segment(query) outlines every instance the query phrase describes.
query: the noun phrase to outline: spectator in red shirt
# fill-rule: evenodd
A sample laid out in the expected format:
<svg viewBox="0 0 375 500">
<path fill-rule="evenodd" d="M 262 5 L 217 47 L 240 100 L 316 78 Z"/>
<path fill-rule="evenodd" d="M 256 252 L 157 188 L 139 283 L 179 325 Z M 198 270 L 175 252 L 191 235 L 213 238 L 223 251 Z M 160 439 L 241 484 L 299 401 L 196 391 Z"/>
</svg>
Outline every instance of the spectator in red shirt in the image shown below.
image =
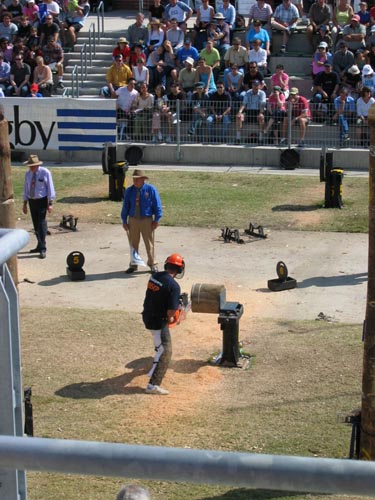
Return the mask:
<svg viewBox="0 0 375 500">
<path fill-rule="evenodd" d="M 128 41 L 125 37 L 120 37 L 118 40 L 117 44 L 113 51 L 112 56 L 113 60 L 115 59 L 116 55 L 122 55 L 123 59 L 123 62 L 128 65 L 129 65 L 131 52 Z"/>
<path fill-rule="evenodd" d="M 131 52 L 130 61 L 130 67 L 132 67 L 136 65 L 138 60 L 141 59 L 143 59 L 145 64 L 146 64 L 146 56 L 143 51 L 143 46 L 140 44 L 135 44 L 134 47 L 132 54 Z"/>
<path fill-rule="evenodd" d="M 300 129 L 300 139 L 297 147 L 304 148 L 304 141 L 306 130 L 308 124 L 311 120 L 311 113 L 307 99 L 304 97 L 299 95 L 299 89 L 293 86 L 290 90 L 288 102 L 292 104 L 292 121 L 291 119 L 292 124 L 298 124 Z M 283 121 L 282 128 L 282 138 L 280 141 L 280 145 L 286 145 L 287 141 L 286 136 L 288 125 L 288 117 L 285 117 Z"/>
</svg>

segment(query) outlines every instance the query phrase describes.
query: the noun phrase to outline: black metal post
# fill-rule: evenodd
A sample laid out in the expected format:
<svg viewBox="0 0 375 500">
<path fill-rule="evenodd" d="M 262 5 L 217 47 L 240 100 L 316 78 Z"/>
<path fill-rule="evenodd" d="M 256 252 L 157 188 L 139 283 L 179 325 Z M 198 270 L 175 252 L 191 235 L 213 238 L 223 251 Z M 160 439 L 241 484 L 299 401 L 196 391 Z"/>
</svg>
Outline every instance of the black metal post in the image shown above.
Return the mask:
<svg viewBox="0 0 375 500">
<path fill-rule="evenodd" d="M 219 364 L 230 367 L 236 367 L 240 358 L 239 343 L 239 320 L 243 313 L 243 306 L 237 302 L 226 302 L 220 309 L 218 321 L 223 332 L 223 341 L 222 356 Z"/>
<path fill-rule="evenodd" d="M 33 410 L 32 406 L 31 399 L 32 392 L 31 387 L 27 387 L 24 391 L 24 399 L 25 415 L 24 432 L 27 436 L 32 437 L 33 435 Z"/>
</svg>

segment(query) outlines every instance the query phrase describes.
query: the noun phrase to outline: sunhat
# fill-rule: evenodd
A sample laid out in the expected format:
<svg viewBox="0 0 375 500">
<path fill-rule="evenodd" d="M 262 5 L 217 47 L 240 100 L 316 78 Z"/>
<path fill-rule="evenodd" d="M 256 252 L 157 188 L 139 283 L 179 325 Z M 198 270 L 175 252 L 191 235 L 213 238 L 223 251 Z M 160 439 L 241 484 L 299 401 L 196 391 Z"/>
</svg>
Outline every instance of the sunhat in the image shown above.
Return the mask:
<svg viewBox="0 0 375 500">
<path fill-rule="evenodd" d="M 43 163 L 43 162 L 39 160 L 38 156 L 36 155 L 31 154 L 26 162 L 23 163 L 23 165 L 31 166 L 42 165 Z"/>
<path fill-rule="evenodd" d="M 357 65 L 353 65 L 348 69 L 348 73 L 355 75 L 359 74 L 360 72 L 359 67 Z"/>
<path fill-rule="evenodd" d="M 136 169 L 135 169 L 132 175 L 133 178 L 141 178 L 148 179 L 148 177 L 145 172 L 144 170 Z"/>
<path fill-rule="evenodd" d="M 369 64 L 368 64 L 364 66 L 362 70 L 362 74 L 365 76 L 367 76 L 374 73 L 373 69 L 372 68 Z"/>
</svg>

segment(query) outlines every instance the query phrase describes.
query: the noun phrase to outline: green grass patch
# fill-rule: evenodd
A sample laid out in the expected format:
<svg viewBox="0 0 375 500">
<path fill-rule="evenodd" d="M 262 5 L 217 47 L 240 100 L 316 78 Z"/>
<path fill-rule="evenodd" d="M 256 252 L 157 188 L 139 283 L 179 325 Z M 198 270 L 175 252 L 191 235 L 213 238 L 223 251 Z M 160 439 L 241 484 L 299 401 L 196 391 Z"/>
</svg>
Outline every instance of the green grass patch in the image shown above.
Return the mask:
<svg viewBox="0 0 375 500">
<path fill-rule="evenodd" d="M 314 177 L 307 176 L 261 175 L 233 173 L 185 172 L 163 172 L 157 171 L 149 173 L 151 183 L 159 189 L 164 211 L 162 225 L 178 226 L 247 228 L 250 221 L 272 229 L 293 230 L 368 232 L 368 179 L 360 178 L 344 178 L 343 187 L 343 197 L 345 205 L 343 209 L 323 209 L 325 183 L 320 183 L 318 175 Z M 63 215 L 72 214 L 79 217 L 81 222 L 112 223 L 120 223 L 121 203 L 108 201 L 108 176 L 103 176 L 101 171 L 77 168 L 51 168 L 54 178 L 57 195 L 57 200 L 51 220 L 59 221 Z M 17 216 L 22 220 L 29 220 L 22 213 L 22 193 L 25 168 L 13 167 L 14 190 L 17 203 Z"/>
<path fill-rule="evenodd" d="M 35 436 L 42 437 L 99 441 L 259 453 L 344 458 L 348 455 L 351 427 L 337 422 L 338 415 L 359 406 L 361 394 L 362 343 L 360 326 L 313 321 L 257 321 L 242 340 L 257 359 L 250 370 L 210 368 L 219 372 L 220 378 L 201 379 L 207 390 L 203 398 L 186 404 L 181 395 L 175 412 L 168 411 L 176 404 L 173 394 L 160 411 L 161 402 L 144 394 L 143 381 L 152 359 L 151 340 L 138 315 L 121 312 L 51 308 L 43 308 L 43 315 L 34 308 L 22 308 L 21 315 L 23 358 L 23 383 L 32 386 Z M 28 500 L 87 499 L 91 500 L 114 499 L 121 484 L 132 481 L 127 479 L 36 473 L 28 472 Z M 154 500 L 187 500 L 220 499 L 224 500 L 325 499 L 324 495 L 293 494 L 204 485 L 151 481 L 146 483 L 152 492 Z M 169 385 L 178 377 L 177 367 L 191 367 L 195 349 L 184 358 L 184 353 L 178 351 L 178 341 L 174 348 L 174 360 L 169 371 Z M 197 346 L 195 351 L 201 353 L 199 368 L 202 378 L 210 351 Z M 180 370 L 187 387 L 192 373 Z"/>
</svg>

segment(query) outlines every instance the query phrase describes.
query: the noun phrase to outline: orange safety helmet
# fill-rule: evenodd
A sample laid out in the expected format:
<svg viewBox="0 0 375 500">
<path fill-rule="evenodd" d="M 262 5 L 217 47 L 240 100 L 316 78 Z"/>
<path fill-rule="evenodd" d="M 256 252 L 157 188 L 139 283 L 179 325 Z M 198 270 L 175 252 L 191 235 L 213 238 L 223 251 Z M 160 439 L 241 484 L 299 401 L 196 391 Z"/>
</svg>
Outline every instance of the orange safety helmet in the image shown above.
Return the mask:
<svg viewBox="0 0 375 500">
<path fill-rule="evenodd" d="M 180 274 L 184 272 L 185 268 L 185 263 L 183 257 L 179 254 L 175 253 L 169 256 L 168 256 L 164 264 L 164 267 L 168 266 L 166 265 L 171 265 L 176 267 L 177 269 L 178 267 L 177 273 Z"/>
</svg>

